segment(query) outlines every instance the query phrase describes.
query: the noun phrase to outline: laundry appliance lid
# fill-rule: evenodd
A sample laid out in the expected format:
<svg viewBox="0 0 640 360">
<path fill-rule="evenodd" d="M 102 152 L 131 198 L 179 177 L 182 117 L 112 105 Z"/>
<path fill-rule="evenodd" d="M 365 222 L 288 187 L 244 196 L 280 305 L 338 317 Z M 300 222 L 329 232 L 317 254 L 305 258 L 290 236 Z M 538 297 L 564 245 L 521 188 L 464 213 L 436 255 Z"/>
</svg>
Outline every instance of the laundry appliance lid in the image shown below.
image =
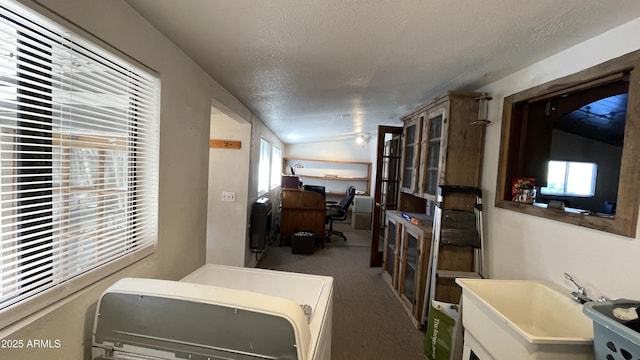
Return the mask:
<svg viewBox="0 0 640 360">
<path fill-rule="evenodd" d="M 97 347 L 105 354 L 134 354 L 162 359 L 305 359 L 311 337 L 305 316 L 299 305 L 285 299 L 252 292 L 183 282 L 149 279 L 125 278 L 113 285 L 101 296 L 96 313 L 93 335 L 94 355 Z"/>
</svg>

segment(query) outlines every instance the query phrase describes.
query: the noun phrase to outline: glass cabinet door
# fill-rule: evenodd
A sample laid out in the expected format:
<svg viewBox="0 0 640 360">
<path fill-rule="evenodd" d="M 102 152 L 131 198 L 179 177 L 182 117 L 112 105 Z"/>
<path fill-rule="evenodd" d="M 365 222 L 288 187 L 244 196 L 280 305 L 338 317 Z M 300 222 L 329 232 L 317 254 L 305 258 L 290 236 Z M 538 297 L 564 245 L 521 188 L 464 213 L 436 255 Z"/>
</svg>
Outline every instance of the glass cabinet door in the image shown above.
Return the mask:
<svg viewBox="0 0 640 360">
<path fill-rule="evenodd" d="M 405 231 L 403 235 L 404 253 L 405 255 L 403 265 L 403 285 L 401 288 L 401 293 L 406 300 L 411 304 L 416 305 L 418 272 L 419 252 L 420 240 L 418 236 L 409 231 Z"/>
<path fill-rule="evenodd" d="M 393 280 L 393 285 L 395 288 L 396 282 L 395 274 L 396 276 L 397 258 L 397 223 L 392 219 L 388 219 L 387 224 L 386 233 L 385 248 L 385 254 L 383 262 L 383 269 L 386 274 Z"/>
<path fill-rule="evenodd" d="M 417 169 L 419 166 L 419 159 L 421 130 L 422 120 L 424 116 L 420 116 L 407 121 L 404 130 L 404 142 L 403 153 L 404 159 L 402 173 L 402 190 L 406 192 L 412 193 L 416 191 L 416 185 Z"/>
<path fill-rule="evenodd" d="M 424 187 L 424 192 L 431 195 L 436 195 L 438 183 L 440 159 L 440 152 L 442 140 L 442 131 L 444 115 L 443 112 L 439 112 L 428 118 L 427 150 L 427 156 L 425 166 L 426 173 Z"/>
<path fill-rule="evenodd" d="M 403 154 L 405 154 L 402 181 L 402 187 L 406 189 L 411 189 L 412 185 L 413 173 L 414 169 L 413 167 L 415 147 L 416 124 L 408 126 L 405 130 L 404 149 Z"/>
</svg>

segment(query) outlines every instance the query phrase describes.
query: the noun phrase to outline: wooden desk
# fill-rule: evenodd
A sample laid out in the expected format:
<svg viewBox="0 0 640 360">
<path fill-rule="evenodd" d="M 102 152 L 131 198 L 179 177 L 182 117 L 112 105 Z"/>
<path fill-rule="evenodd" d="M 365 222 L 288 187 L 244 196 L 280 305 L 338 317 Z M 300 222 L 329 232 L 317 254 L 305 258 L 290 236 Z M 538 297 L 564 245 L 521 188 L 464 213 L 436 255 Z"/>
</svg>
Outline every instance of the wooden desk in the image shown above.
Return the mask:
<svg viewBox="0 0 640 360">
<path fill-rule="evenodd" d="M 281 244 L 284 239 L 290 238 L 293 231 L 300 230 L 306 230 L 313 231 L 318 239 L 324 239 L 325 233 L 326 206 L 324 197 L 319 192 L 294 189 L 282 189 L 281 196 L 280 232 Z"/>
</svg>

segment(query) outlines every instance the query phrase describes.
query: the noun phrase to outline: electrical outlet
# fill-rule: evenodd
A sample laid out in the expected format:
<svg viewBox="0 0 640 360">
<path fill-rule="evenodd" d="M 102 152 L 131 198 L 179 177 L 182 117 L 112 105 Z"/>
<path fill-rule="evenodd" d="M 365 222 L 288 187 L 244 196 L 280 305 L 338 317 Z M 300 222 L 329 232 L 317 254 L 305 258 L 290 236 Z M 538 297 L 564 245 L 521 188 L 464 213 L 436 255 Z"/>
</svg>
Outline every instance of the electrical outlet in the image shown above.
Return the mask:
<svg viewBox="0 0 640 360">
<path fill-rule="evenodd" d="M 229 202 L 235 202 L 235 198 L 236 194 L 235 192 L 222 192 L 222 201 Z"/>
</svg>

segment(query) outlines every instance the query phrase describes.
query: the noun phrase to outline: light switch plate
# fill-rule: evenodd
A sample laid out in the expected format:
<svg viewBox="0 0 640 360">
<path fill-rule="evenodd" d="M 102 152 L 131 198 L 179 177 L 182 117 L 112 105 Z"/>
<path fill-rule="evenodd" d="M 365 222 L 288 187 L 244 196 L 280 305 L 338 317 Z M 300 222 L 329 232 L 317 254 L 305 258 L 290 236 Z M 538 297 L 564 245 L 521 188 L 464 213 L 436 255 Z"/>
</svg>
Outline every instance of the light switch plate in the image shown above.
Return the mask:
<svg viewBox="0 0 640 360">
<path fill-rule="evenodd" d="M 234 192 L 222 192 L 222 201 L 229 202 L 235 202 L 236 193 Z"/>
</svg>

